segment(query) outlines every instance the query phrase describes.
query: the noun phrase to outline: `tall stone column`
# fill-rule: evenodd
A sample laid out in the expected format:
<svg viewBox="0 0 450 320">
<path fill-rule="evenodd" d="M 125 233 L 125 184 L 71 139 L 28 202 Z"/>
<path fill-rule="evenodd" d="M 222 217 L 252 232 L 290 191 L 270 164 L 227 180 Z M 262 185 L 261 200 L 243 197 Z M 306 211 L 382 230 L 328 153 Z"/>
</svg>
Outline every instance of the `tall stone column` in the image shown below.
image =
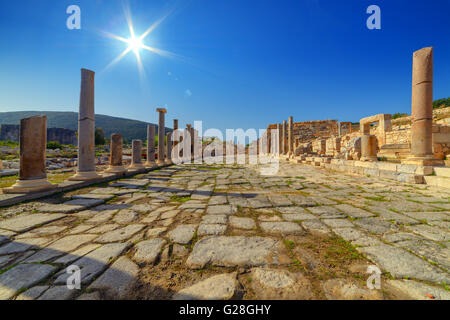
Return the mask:
<svg viewBox="0 0 450 320">
<path fill-rule="evenodd" d="M 283 155 L 286 155 L 288 151 L 287 137 L 287 124 L 286 120 L 283 120 Z"/>
<path fill-rule="evenodd" d="M 172 160 L 172 135 L 171 133 L 167 133 L 166 136 L 166 157 L 165 164 L 169 165 L 173 163 Z"/>
<path fill-rule="evenodd" d="M 126 171 L 125 167 L 123 165 L 123 138 L 121 134 L 117 133 L 113 133 L 111 136 L 110 150 L 110 163 L 109 168 L 104 172 L 113 173 L 122 173 Z"/>
<path fill-rule="evenodd" d="M 95 119 L 94 96 L 94 84 L 95 72 L 81 68 L 81 86 L 79 112 L 78 123 L 78 165 L 77 172 L 74 176 L 69 178 L 69 180 L 80 181 L 95 179 L 101 177 L 96 173 L 95 160 Z"/>
<path fill-rule="evenodd" d="M 411 155 L 403 163 L 422 165 L 442 165 L 443 161 L 434 158 L 433 151 L 432 133 L 433 103 L 433 47 L 429 47 L 416 51 L 413 55 L 412 97 L 412 114 L 411 139 Z"/>
<path fill-rule="evenodd" d="M 149 168 L 153 168 L 156 164 L 155 159 L 155 126 L 151 125 L 147 125 L 147 159 L 145 165 L 145 166 Z"/>
<path fill-rule="evenodd" d="M 293 136 L 293 117 L 291 116 L 289 117 L 288 130 L 288 155 L 289 157 L 293 156 L 294 152 L 293 147 L 294 149 L 293 141 L 294 137 Z"/>
<path fill-rule="evenodd" d="M 19 140 L 20 146 L 20 162 L 19 179 L 12 187 L 3 189 L 5 193 L 27 193 L 44 191 L 52 189 L 58 186 L 52 184 L 47 180 L 46 167 L 47 124 L 47 120 L 46 116 L 36 116 L 20 120 L 20 136 Z"/>
<path fill-rule="evenodd" d="M 165 129 L 165 113 L 167 112 L 165 108 L 158 108 L 157 111 L 159 114 L 159 121 L 158 126 L 159 124 L 158 131 L 158 157 L 157 164 L 160 165 L 164 165 L 165 159 Z"/>
<path fill-rule="evenodd" d="M 361 161 L 377 161 L 377 140 L 376 136 L 365 134 L 361 136 Z"/>
<path fill-rule="evenodd" d="M 276 155 L 280 155 L 282 151 L 281 152 L 282 144 L 282 132 L 281 127 L 282 127 L 280 123 L 277 124 L 278 138 L 279 138 L 278 141 L 278 146 L 277 151 L 278 149 L 278 154 Z"/>
<path fill-rule="evenodd" d="M 132 140 L 132 160 L 129 169 L 142 169 L 145 167 L 142 163 L 142 141 L 140 140 Z"/>
</svg>

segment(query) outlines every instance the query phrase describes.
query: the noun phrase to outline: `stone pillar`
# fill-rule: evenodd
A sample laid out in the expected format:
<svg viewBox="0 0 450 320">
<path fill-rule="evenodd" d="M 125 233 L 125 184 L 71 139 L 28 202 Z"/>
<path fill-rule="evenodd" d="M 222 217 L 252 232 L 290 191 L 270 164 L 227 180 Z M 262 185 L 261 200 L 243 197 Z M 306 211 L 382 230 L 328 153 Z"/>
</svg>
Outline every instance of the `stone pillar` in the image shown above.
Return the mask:
<svg viewBox="0 0 450 320">
<path fill-rule="evenodd" d="M 361 161 L 377 161 L 377 140 L 376 136 L 372 135 L 362 135 L 361 138 Z"/>
<path fill-rule="evenodd" d="M 287 121 L 285 120 L 283 120 L 283 151 L 283 155 L 286 155 L 287 153 Z"/>
<path fill-rule="evenodd" d="M 278 149 L 278 154 L 276 155 L 280 155 L 281 154 L 282 142 L 282 135 L 281 124 L 278 123 L 277 125 L 278 137 L 279 138 L 278 141 L 278 146 L 277 151 Z"/>
<path fill-rule="evenodd" d="M 47 120 L 46 116 L 36 116 L 20 120 L 20 136 L 19 140 L 20 146 L 20 162 L 19 179 L 12 187 L 3 189 L 5 193 L 27 193 L 45 191 L 57 187 L 57 185 L 52 185 L 47 179 L 46 168 Z"/>
<path fill-rule="evenodd" d="M 442 165 L 443 161 L 434 158 L 433 153 L 432 132 L 433 104 L 433 47 L 429 47 L 416 51 L 413 55 L 412 97 L 412 114 L 411 139 L 411 155 L 403 163 L 422 165 Z"/>
<path fill-rule="evenodd" d="M 147 159 L 145 165 L 145 166 L 149 168 L 154 168 L 152 167 L 156 166 L 155 159 L 155 126 L 151 125 L 147 125 Z"/>
<path fill-rule="evenodd" d="M 110 151 L 110 163 L 109 168 L 104 172 L 113 173 L 122 173 L 126 171 L 125 167 L 123 165 L 123 138 L 121 134 L 117 133 L 113 133 L 111 136 Z"/>
<path fill-rule="evenodd" d="M 140 140 L 132 140 L 132 160 L 129 169 L 141 169 L 145 167 L 142 163 L 142 141 Z"/>
<path fill-rule="evenodd" d="M 289 157 L 293 156 L 294 153 L 293 148 L 293 138 L 294 140 L 293 133 L 293 117 L 291 116 L 289 117 L 288 130 L 288 155 Z"/>
<path fill-rule="evenodd" d="M 158 139 L 158 157 L 157 164 L 160 165 L 164 165 L 165 159 L 165 140 L 165 117 L 166 109 L 162 108 L 158 108 L 156 112 L 159 112 L 159 118 Z"/>
<path fill-rule="evenodd" d="M 267 150 L 266 148 L 267 155 L 270 155 L 271 151 L 271 131 L 269 128 L 266 130 L 267 136 Z"/>
<path fill-rule="evenodd" d="M 95 179 L 101 177 L 96 173 L 95 160 L 95 119 L 94 96 L 94 84 L 95 72 L 81 68 L 81 85 L 80 100 L 78 122 L 78 165 L 77 172 L 74 176 L 69 178 L 69 180 L 80 181 Z"/>
<path fill-rule="evenodd" d="M 166 155 L 165 164 L 169 165 L 173 164 L 172 159 L 172 135 L 171 133 L 167 133 L 166 138 L 167 143 L 166 144 Z"/>
</svg>

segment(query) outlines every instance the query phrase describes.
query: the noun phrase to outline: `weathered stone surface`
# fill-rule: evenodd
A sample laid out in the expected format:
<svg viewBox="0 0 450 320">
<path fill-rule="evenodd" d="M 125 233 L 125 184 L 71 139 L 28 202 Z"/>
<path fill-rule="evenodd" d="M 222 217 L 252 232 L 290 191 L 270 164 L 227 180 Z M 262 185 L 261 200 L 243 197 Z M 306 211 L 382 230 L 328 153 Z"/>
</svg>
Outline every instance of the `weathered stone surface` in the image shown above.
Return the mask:
<svg viewBox="0 0 450 320">
<path fill-rule="evenodd" d="M 318 219 L 316 220 L 307 220 L 302 222 L 301 224 L 304 229 L 312 233 L 318 234 L 321 235 L 325 235 L 331 233 L 330 229 Z"/>
<path fill-rule="evenodd" d="M 160 254 L 161 250 L 166 243 L 165 239 L 157 238 L 152 239 L 140 242 L 136 246 L 136 251 L 134 255 L 134 259 L 139 263 L 144 263 L 153 264 L 156 260 Z"/>
<path fill-rule="evenodd" d="M 402 249 L 388 245 L 382 245 L 378 246 L 374 246 L 361 248 L 356 248 L 361 252 L 366 255 L 369 259 L 375 263 L 395 277 L 406 277 L 439 283 L 445 282 L 449 283 L 450 277 L 448 274 L 408 252 Z"/>
<path fill-rule="evenodd" d="M 228 219 L 228 216 L 226 215 L 205 215 L 204 217 L 203 215 L 202 221 L 203 223 L 212 224 L 226 224 Z"/>
<path fill-rule="evenodd" d="M 139 219 L 139 214 L 136 213 L 136 212 L 126 209 L 122 210 L 121 210 L 115 215 L 113 220 L 117 223 L 122 224 L 128 224 Z"/>
<path fill-rule="evenodd" d="M 346 214 L 354 218 L 371 217 L 375 215 L 371 213 L 362 209 L 354 207 L 350 205 L 346 204 L 341 204 L 334 207 L 342 211 Z"/>
<path fill-rule="evenodd" d="M 34 300 L 38 298 L 41 294 L 49 288 L 49 286 L 35 286 L 22 293 L 17 296 L 15 300 Z"/>
<path fill-rule="evenodd" d="M 367 288 L 363 288 L 348 280 L 342 279 L 332 279 L 327 281 L 322 285 L 326 298 L 329 300 L 383 300 L 383 295 L 380 290 L 371 290 Z"/>
<path fill-rule="evenodd" d="M 0 275 L 0 300 L 11 299 L 20 289 L 28 288 L 39 282 L 49 276 L 56 268 L 50 265 L 38 264 L 21 264 L 7 271 Z"/>
<path fill-rule="evenodd" d="M 207 210 L 207 214 L 216 215 L 214 214 L 221 215 L 230 215 L 234 213 L 235 211 L 231 205 L 215 205 L 213 206 L 208 206 Z"/>
<path fill-rule="evenodd" d="M 281 245 L 278 241 L 269 238 L 257 237 L 248 237 L 236 236 L 232 237 L 220 236 L 214 236 L 199 240 L 195 245 L 186 263 L 189 268 L 201 268 L 209 263 L 220 266 L 259 266 L 278 262 L 276 256 L 280 249 Z"/>
<path fill-rule="evenodd" d="M 217 275 L 201 281 L 189 287 L 185 288 L 181 290 L 172 297 L 173 300 L 228 300 L 232 298 L 235 294 L 238 285 L 235 272 L 230 274 L 223 274 Z"/>
<path fill-rule="evenodd" d="M 100 274 L 104 270 L 108 267 L 108 263 L 120 255 L 129 247 L 129 243 L 113 243 L 104 245 L 81 258 L 73 263 L 79 267 L 84 271 L 81 274 L 81 283 L 85 284 Z M 63 273 L 55 280 L 55 284 L 66 284 L 69 274 Z"/>
<path fill-rule="evenodd" d="M 284 214 L 282 215 L 283 219 L 284 219 L 288 221 L 301 221 L 306 220 L 317 219 L 317 217 L 311 214 L 307 213 L 298 213 L 294 214 Z"/>
<path fill-rule="evenodd" d="M 53 263 L 66 265 L 74 261 L 79 259 L 81 257 L 96 249 L 101 245 L 97 244 L 88 244 L 72 252 L 61 257 L 54 261 L 55 262 Z"/>
<path fill-rule="evenodd" d="M 51 244 L 47 247 L 39 251 L 35 254 L 26 260 L 26 262 L 44 262 L 52 259 L 56 257 L 64 255 L 74 250 L 78 247 L 96 238 L 96 235 L 70 235 L 56 241 Z"/>
<path fill-rule="evenodd" d="M 397 291 L 401 292 L 402 295 L 407 297 L 411 299 L 420 300 L 431 300 L 430 295 L 435 299 L 440 300 L 450 300 L 450 292 L 438 287 L 433 287 L 429 285 L 411 280 L 388 280 L 387 285 Z"/>
<path fill-rule="evenodd" d="M 183 244 L 187 244 L 190 242 L 194 235 L 197 226 L 192 224 L 188 224 L 190 225 L 180 225 L 171 231 L 170 231 L 168 235 L 171 240 L 176 243 Z"/>
<path fill-rule="evenodd" d="M 126 240 L 130 238 L 135 234 L 143 229 L 145 226 L 141 224 L 131 224 L 133 225 L 128 225 L 122 228 L 111 231 L 104 234 L 98 237 L 95 241 L 101 243 L 117 242 Z"/>
<path fill-rule="evenodd" d="M 412 226 L 408 226 L 407 229 L 424 237 L 435 241 L 450 241 L 450 232 L 442 230 L 438 228 L 426 225 L 416 225 Z"/>
<path fill-rule="evenodd" d="M 163 227 L 159 228 L 148 229 L 146 234 L 147 238 L 156 237 L 167 231 L 167 229 L 166 227 Z"/>
<path fill-rule="evenodd" d="M 250 230 L 256 228 L 256 225 L 254 220 L 250 218 L 232 217 L 230 217 L 230 224 L 232 227 L 241 229 Z"/>
<path fill-rule="evenodd" d="M 57 286 L 51 287 L 42 294 L 37 300 L 68 300 L 72 298 L 76 293 L 76 290 L 71 290 L 65 285 L 61 286 Z"/>
<path fill-rule="evenodd" d="M 328 226 L 332 228 L 351 228 L 355 226 L 348 220 L 344 219 L 343 219 L 322 219 L 321 221 Z"/>
<path fill-rule="evenodd" d="M 304 232 L 303 228 L 298 224 L 293 222 L 261 222 L 260 225 L 262 230 L 269 233 L 292 234 L 300 234 Z"/>
<path fill-rule="evenodd" d="M 301 300 L 313 298 L 312 287 L 309 281 L 302 274 L 294 274 L 285 270 L 281 270 L 261 268 L 253 268 L 250 276 L 252 280 L 251 283 L 253 289 L 258 299 L 277 300 L 296 300 L 301 299 Z"/>
<path fill-rule="evenodd" d="M 372 233 L 378 234 L 381 235 L 388 232 L 397 230 L 399 229 L 392 224 L 388 222 L 375 217 L 373 218 L 362 218 L 354 221 L 355 224 L 364 229 Z"/>
<path fill-rule="evenodd" d="M 130 298 L 134 284 L 136 283 L 139 270 L 138 266 L 126 257 L 120 257 L 117 261 L 112 264 L 109 269 L 90 285 L 89 288 L 94 289 L 102 290 L 102 291 L 108 299 L 114 299 L 121 300 Z"/>
<path fill-rule="evenodd" d="M 338 235 L 342 237 L 343 239 L 347 241 L 351 241 L 359 239 L 365 237 L 366 235 L 362 232 L 354 228 L 336 228 L 332 230 Z"/>
<path fill-rule="evenodd" d="M 37 226 L 48 223 L 62 218 L 66 215 L 60 214 L 49 214 L 38 213 L 32 214 L 20 215 L 16 217 L 0 221 L 0 228 L 1 228 L 17 232 L 24 232 L 29 230 Z"/>
<path fill-rule="evenodd" d="M 4 245 L 0 247 L 0 256 L 3 255 L 23 252 L 28 250 L 40 248 L 51 240 L 44 238 L 26 238 L 28 239 L 23 239 L 11 242 Z"/>
<path fill-rule="evenodd" d="M 181 211 L 178 210 L 169 210 L 171 211 L 167 211 L 161 214 L 160 217 L 161 220 L 173 218 Z"/>
<path fill-rule="evenodd" d="M 211 235 L 220 235 L 224 234 L 227 228 L 227 226 L 223 224 L 212 224 L 200 223 L 199 227 L 197 232 L 198 236 Z"/>
</svg>

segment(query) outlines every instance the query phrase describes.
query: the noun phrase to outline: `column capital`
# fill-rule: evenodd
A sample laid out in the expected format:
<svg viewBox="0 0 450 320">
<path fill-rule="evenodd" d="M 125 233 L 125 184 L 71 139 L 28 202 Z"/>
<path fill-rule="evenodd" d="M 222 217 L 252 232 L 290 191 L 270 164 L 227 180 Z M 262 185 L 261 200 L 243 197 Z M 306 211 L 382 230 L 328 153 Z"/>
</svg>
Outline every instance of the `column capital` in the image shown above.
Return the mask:
<svg viewBox="0 0 450 320">
<path fill-rule="evenodd" d="M 164 108 L 157 108 L 156 111 L 160 113 L 167 113 L 167 110 Z"/>
</svg>

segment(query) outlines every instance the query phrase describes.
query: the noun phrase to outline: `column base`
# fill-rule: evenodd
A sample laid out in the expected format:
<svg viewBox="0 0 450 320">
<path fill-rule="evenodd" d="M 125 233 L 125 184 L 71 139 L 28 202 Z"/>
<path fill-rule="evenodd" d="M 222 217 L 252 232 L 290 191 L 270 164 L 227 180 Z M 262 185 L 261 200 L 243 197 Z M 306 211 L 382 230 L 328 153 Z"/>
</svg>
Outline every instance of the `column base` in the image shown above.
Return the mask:
<svg viewBox="0 0 450 320">
<path fill-rule="evenodd" d="M 368 156 L 366 157 L 362 157 L 361 156 L 360 161 L 369 161 L 373 162 L 378 160 L 379 159 L 375 156 Z"/>
<path fill-rule="evenodd" d="M 163 161 L 157 160 L 159 161 L 156 161 L 157 166 L 161 166 L 165 165 L 165 162 Z"/>
<path fill-rule="evenodd" d="M 444 166 L 445 164 L 444 160 L 437 159 L 432 156 L 418 157 L 414 156 L 410 156 L 400 162 L 403 164 L 409 164 L 421 166 Z"/>
<path fill-rule="evenodd" d="M 141 163 L 133 163 L 135 164 L 130 164 L 127 168 L 127 170 L 133 171 L 137 171 L 140 170 L 145 169 L 145 166 Z"/>
<path fill-rule="evenodd" d="M 97 179 L 101 178 L 102 177 L 95 172 L 97 171 L 82 172 L 78 172 L 77 170 L 77 173 L 73 176 L 68 178 L 69 181 L 85 181 Z"/>
<path fill-rule="evenodd" d="M 174 163 L 170 160 L 168 160 L 166 159 L 164 163 L 164 165 L 171 165 Z"/>
<path fill-rule="evenodd" d="M 123 166 L 110 166 L 103 172 L 110 173 L 123 173 L 127 171 L 127 169 Z"/>
<path fill-rule="evenodd" d="M 152 162 L 148 162 L 148 161 L 144 163 L 144 166 L 149 169 L 153 168 L 157 166 L 155 162 L 154 161 Z"/>
<path fill-rule="evenodd" d="M 20 193 L 18 194 L 25 193 L 29 193 L 40 192 L 55 189 L 59 185 L 50 183 L 47 179 L 43 179 L 31 180 L 17 180 L 15 184 L 8 188 L 3 188 L 3 192 L 7 194 Z"/>
</svg>

